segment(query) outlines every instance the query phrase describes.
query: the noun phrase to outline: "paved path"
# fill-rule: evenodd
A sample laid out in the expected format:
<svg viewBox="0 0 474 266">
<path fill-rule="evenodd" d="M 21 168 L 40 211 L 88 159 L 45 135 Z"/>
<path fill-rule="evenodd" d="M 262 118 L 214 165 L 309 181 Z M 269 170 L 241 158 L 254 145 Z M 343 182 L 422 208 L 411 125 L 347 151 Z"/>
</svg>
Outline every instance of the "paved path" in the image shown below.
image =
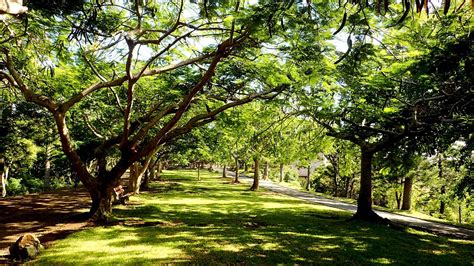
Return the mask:
<svg viewBox="0 0 474 266">
<path fill-rule="evenodd" d="M 474 240 L 474 230 L 471 230 L 454 226 L 425 220 L 384 211 L 374 211 L 380 216 L 388 219 L 395 223 L 410 227 L 427 231 L 437 234 L 455 237 L 465 239 Z M 260 180 L 260 186 L 269 190 L 275 192 L 290 196 L 310 202 L 327 206 L 348 211 L 355 213 L 357 208 L 356 205 L 335 200 L 326 198 L 294 189 L 282 186 L 267 180 Z M 239 180 L 250 183 L 253 181 L 253 178 L 246 177 L 241 175 Z M 233 171 L 228 173 L 233 176 Z"/>
</svg>

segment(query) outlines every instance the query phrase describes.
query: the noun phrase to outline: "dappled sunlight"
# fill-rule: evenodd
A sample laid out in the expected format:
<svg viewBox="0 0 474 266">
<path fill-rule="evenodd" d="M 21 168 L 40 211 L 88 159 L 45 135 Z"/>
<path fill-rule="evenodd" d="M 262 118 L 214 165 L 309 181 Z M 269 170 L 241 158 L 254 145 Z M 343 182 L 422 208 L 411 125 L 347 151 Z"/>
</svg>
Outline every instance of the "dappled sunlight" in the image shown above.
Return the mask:
<svg viewBox="0 0 474 266">
<path fill-rule="evenodd" d="M 119 207 L 115 212 L 119 225 L 92 228 L 72 235 L 46 251 L 45 255 L 41 257 L 41 263 L 82 264 L 111 264 L 118 261 L 134 264 L 178 263 L 187 262 L 207 264 L 225 263 L 238 264 L 250 261 L 257 264 L 298 263 L 359 263 L 363 264 L 424 263 L 434 260 L 441 264 L 451 264 L 473 256 L 470 252 L 474 245 L 472 241 L 449 240 L 411 229 L 405 231 L 395 230 L 385 226 L 368 224 L 363 222 L 347 222 L 350 213 L 320 205 L 315 205 L 291 198 L 264 192 L 249 192 L 247 186 L 225 184 L 224 180 L 216 175 L 202 174 L 203 181 L 194 182 L 193 172 L 184 171 L 184 176 L 180 176 L 178 171 L 168 171 L 163 174 L 165 182 L 152 183 L 152 188 L 157 188 L 168 182 L 173 183 L 169 189 L 154 193 L 146 192 L 132 200 L 133 205 Z"/>
<path fill-rule="evenodd" d="M 390 259 L 386 258 L 375 258 L 377 259 L 373 259 L 372 258 L 371 263 L 382 264 L 390 264 L 394 263 L 394 261 Z"/>
</svg>

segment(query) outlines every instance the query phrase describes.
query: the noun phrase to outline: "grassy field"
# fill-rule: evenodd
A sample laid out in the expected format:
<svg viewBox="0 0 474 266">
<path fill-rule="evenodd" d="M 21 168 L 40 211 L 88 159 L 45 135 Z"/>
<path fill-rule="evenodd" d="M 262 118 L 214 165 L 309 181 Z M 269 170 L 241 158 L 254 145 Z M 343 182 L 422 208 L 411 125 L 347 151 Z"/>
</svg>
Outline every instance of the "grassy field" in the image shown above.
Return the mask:
<svg viewBox="0 0 474 266">
<path fill-rule="evenodd" d="M 248 191 L 248 185 L 234 185 L 214 174 L 202 172 L 203 181 L 197 181 L 196 171 L 165 171 L 163 175 L 165 182 L 152 183 L 152 189 L 132 199 L 131 204 L 114 210 L 117 220 L 116 225 L 92 228 L 73 234 L 45 251 L 37 262 L 44 265 L 57 264 L 79 265 L 84 264 L 146 264 L 169 263 L 230 264 L 242 263 L 249 264 L 305 263 L 320 264 L 392 264 L 472 265 L 474 261 L 474 241 L 463 241 L 440 237 L 412 230 L 402 231 L 387 227 L 359 222 L 345 221 L 351 214 L 327 207 L 308 204 L 302 201 L 264 191 L 256 192 Z"/>
<path fill-rule="evenodd" d="M 414 210 L 400 210 L 387 207 L 383 207 L 375 205 L 372 207 L 376 210 L 384 211 L 388 212 L 395 213 L 407 216 L 445 224 L 452 225 L 468 229 L 474 230 L 474 224 L 469 224 L 465 223 L 461 224 L 444 219 L 434 217 L 424 213 Z M 355 199 L 343 197 L 335 197 L 331 195 L 313 191 L 306 191 L 297 180 L 292 182 L 285 182 L 277 183 L 283 186 L 298 190 L 315 195 L 340 201 L 352 204 L 357 204 L 357 200 Z M 246 175 L 251 176 L 254 174 L 252 173 Z"/>
</svg>

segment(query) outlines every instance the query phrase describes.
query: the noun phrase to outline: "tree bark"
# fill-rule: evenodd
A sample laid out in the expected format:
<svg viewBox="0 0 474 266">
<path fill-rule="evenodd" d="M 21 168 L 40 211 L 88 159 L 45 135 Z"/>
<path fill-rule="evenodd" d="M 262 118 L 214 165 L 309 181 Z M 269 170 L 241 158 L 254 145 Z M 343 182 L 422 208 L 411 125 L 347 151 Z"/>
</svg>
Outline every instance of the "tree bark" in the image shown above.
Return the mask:
<svg viewBox="0 0 474 266">
<path fill-rule="evenodd" d="M 254 159 L 254 177 L 252 187 L 249 189 L 255 191 L 259 189 L 259 165 L 260 163 L 258 159 Z"/>
<path fill-rule="evenodd" d="M 461 203 L 458 203 L 458 223 L 461 224 L 462 224 L 462 208 Z"/>
<path fill-rule="evenodd" d="M 226 164 L 224 164 L 223 167 L 223 171 L 222 176 L 223 178 L 227 178 L 226 171 L 227 171 L 226 168 Z"/>
<path fill-rule="evenodd" d="M 308 165 L 307 167 L 307 171 L 306 182 L 305 188 L 308 192 L 310 189 L 310 183 L 311 169 L 311 165 Z"/>
<path fill-rule="evenodd" d="M 267 180 L 268 179 L 269 171 L 269 163 L 267 162 L 265 162 L 263 177 L 263 180 Z"/>
<path fill-rule="evenodd" d="M 279 181 L 280 183 L 283 182 L 283 176 L 284 164 L 282 163 L 280 163 L 279 172 Z"/>
<path fill-rule="evenodd" d="M 160 160 L 158 163 L 158 168 L 156 172 L 156 175 L 155 176 L 156 180 L 161 181 L 162 179 L 161 172 L 162 174 L 163 168 L 163 164 Z"/>
<path fill-rule="evenodd" d="M 235 178 L 234 183 L 240 183 L 239 178 L 239 174 L 240 168 L 239 168 L 240 166 L 238 158 L 235 158 L 235 168 L 236 166 L 235 174 Z"/>
<path fill-rule="evenodd" d="M 145 162 L 141 166 L 139 162 L 134 162 L 130 168 L 129 185 L 128 191 L 134 194 L 139 194 L 141 185 L 142 178 L 146 170 L 147 170 L 152 157 L 153 157 L 153 154 L 150 154 L 145 160 Z"/>
<path fill-rule="evenodd" d="M 361 147 L 361 170 L 360 189 L 359 196 L 357 202 L 357 210 L 353 218 L 358 219 L 369 221 L 376 221 L 383 219 L 375 213 L 372 209 L 372 160 L 375 153 L 364 147 Z"/>
<path fill-rule="evenodd" d="M 406 177 L 404 182 L 403 197 L 402 210 L 410 210 L 411 208 L 412 189 L 413 183 L 413 177 Z"/>
<path fill-rule="evenodd" d="M 140 186 L 140 190 L 147 189 L 149 188 L 150 172 L 150 170 L 153 171 L 155 170 L 149 168 L 145 170 L 143 181 Z"/>
<path fill-rule="evenodd" d="M 395 191 L 395 195 L 397 204 L 397 208 L 398 210 L 401 209 L 401 203 L 402 199 L 401 195 L 397 192 L 399 191 Z"/>
<path fill-rule="evenodd" d="M 248 170 L 248 163 L 246 162 L 244 162 L 244 172 L 246 172 L 247 174 Z"/>
<path fill-rule="evenodd" d="M 95 221 L 103 222 L 107 222 L 111 215 L 112 211 L 112 205 L 113 199 L 112 195 L 113 191 L 113 186 L 105 184 L 102 184 L 101 187 L 93 191 L 90 191 L 90 195 L 92 200 L 92 204 L 90 210 L 90 217 Z"/>
</svg>

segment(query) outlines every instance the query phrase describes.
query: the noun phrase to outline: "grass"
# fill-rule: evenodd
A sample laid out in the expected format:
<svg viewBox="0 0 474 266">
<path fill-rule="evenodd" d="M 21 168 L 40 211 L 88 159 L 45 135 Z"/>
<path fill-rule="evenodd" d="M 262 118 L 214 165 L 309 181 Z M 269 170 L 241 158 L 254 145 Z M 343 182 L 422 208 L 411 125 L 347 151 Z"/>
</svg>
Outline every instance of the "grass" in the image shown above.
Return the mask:
<svg viewBox="0 0 474 266">
<path fill-rule="evenodd" d="M 406 216 L 444 224 L 451 225 L 468 229 L 474 230 L 474 224 L 462 223 L 462 224 L 444 219 L 439 218 L 431 216 L 427 214 L 414 210 L 400 210 L 387 207 L 378 206 L 373 204 L 373 209 L 388 212 L 400 214 Z M 298 181 L 288 182 L 284 182 L 272 181 L 277 183 L 280 185 L 290 188 L 298 190 L 315 195 L 327 198 L 332 199 L 351 204 L 357 204 L 357 200 L 355 199 L 343 197 L 336 197 L 323 193 L 312 191 L 308 191 L 303 188 Z"/>
<path fill-rule="evenodd" d="M 230 185 L 230 179 L 221 179 L 219 175 L 202 171 L 202 181 L 197 181 L 196 171 L 165 171 L 163 176 L 166 181 L 153 183 L 151 190 L 133 198 L 130 205 L 120 207 L 113 211 L 120 222 L 116 225 L 91 228 L 71 235 L 45 251 L 36 263 L 47 265 L 55 264 L 68 265 L 148 264 L 171 263 L 224 264 L 309 264 L 408 264 L 471 265 L 474 261 L 474 241 L 464 241 L 435 236 L 410 229 L 405 231 L 368 223 L 347 221 L 350 213 L 323 206 L 309 204 L 302 201 L 265 191 L 254 192 L 248 191 L 248 185 Z"/>
</svg>

